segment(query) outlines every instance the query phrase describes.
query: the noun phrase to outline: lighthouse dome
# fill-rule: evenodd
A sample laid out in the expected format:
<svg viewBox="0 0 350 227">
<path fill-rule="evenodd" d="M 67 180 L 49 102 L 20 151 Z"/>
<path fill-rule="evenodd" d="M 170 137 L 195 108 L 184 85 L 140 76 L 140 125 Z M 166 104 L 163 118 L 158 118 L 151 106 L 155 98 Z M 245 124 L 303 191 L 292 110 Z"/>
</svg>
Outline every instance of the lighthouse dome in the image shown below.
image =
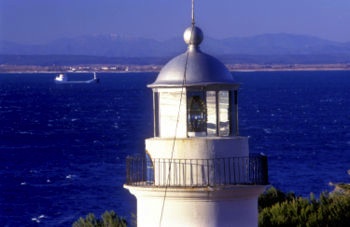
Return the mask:
<svg viewBox="0 0 350 227">
<path fill-rule="evenodd" d="M 198 48 L 203 39 L 203 34 L 200 28 L 192 26 L 185 30 L 184 35 L 185 44 L 188 44 L 188 48 L 186 52 L 177 56 L 171 60 L 163 67 L 154 83 L 148 86 L 152 88 L 159 87 L 179 87 L 184 86 L 188 87 L 193 86 L 201 86 L 226 84 L 228 85 L 235 84 L 232 75 L 225 66 L 224 64 L 214 57 L 203 52 Z"/>
</svg>

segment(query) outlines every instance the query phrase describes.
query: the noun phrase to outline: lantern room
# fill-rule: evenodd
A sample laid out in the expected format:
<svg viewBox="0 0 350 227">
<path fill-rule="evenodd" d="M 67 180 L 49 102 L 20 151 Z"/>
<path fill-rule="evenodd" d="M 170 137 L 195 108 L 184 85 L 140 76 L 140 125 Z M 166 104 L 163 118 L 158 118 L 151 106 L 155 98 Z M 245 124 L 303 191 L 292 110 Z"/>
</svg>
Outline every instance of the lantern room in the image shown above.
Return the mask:
<svg viewBox="0 0 350 227">
<path fill-rule="evenodd" d="M 201 51 L 199 45 L 203 39 L 203 34 L 199 27 L 194 26 L 187 28 L 184 34 L 184 39 L 188 47 L 186 52 L 174 58 L 167 63 L 160 72 L 156 80 L 153 84 L 148 85 L 153 91 L 154 117 L 154 136 L 165 138 L 175 137 L 179 138 L 196 137 L 219 137 L 238 136 L 239 132 L 238 121 L 238 85 L 234 82 L 232 74 L 228 70 L 219 60 Z"/>
</svg>

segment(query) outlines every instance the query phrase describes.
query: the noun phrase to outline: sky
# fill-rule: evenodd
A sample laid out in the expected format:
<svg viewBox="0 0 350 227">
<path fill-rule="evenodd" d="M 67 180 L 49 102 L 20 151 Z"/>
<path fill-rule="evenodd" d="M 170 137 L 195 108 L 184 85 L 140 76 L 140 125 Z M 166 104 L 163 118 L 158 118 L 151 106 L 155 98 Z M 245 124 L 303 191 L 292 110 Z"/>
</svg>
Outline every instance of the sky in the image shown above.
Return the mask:
<svg viewBox="0 0 350 227">
<path fill-rule="evenodd" d="M 84 35 L 113 34 L 130 37 L 142 37 L 163 40 L 181 36 L 186 28 L 191 24 L 191 0 L 0 0 L 0 40 L 4 40 L 27 44 L 42 44 L 61 38 L 78 37 Z M 350 42 L 350 0 L 195 0 L 195 15 L 196 23 L 204 32 L 205 36 L 219 39 L 233 37 L 243 37 L 271 33 L 286 33 L 308 35 L 335 41 Z"/>
</svg>

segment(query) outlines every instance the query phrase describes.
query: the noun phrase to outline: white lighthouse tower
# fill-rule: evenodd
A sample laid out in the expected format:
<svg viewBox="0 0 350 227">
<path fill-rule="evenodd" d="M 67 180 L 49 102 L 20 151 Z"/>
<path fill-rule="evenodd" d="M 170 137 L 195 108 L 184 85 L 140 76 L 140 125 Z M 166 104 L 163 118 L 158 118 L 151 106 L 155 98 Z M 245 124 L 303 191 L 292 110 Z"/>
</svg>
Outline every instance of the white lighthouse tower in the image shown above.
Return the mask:
<svg viewBox="0 0 350 227">
<path fill-rule="evenodd" d="M 263 192 L 268 181 L 266 156 L 249 154 L 248 137 L 239 136 L 238 117 L 238 85 L 231 74 L 223 64 L 215 58 L 202 52 L 199 47 L 203 39 L 203 34 L 200 28 L 195 26 L 192 6 L 192 25 L 184 31 L 184 39 L 188 47 L 186 52 L 174 58 L 163 67 L 154 83 L 147 86 L 153 89 L 154 123 L 154 137 L 145 140 L 146 150 L 144 155 L 135 157 L 127 157 L 127 181 L 124 187 L 137 197 L 137 223 L 139 227 L 168 226 L 227 226 L 250 227 L 258 225 L 258 196 Z"/>
</svg>

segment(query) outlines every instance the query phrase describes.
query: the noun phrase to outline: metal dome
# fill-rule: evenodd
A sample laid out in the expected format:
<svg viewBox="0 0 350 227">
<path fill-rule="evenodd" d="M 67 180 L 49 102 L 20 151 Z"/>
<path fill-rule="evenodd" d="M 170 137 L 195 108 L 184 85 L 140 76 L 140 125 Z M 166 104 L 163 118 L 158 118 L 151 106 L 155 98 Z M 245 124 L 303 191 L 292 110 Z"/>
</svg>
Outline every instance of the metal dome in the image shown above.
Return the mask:
<svg viewBox="0 0 350 227">
<path fill-rule="evenodd" d="M 158 75 L 156 81 L 148 86 L 152 88 L 159 87 L 203 86 L 219 84 L 233 85 L 235 84 L 232 75 L 224 65 L 217 59 L 200 51 L 199 46 L 203 39 L 203 33 L 197 26 L 191 26 L 185 30 L 184 37 L 185 42 L 188 44 L 188 50 L 184 53 L 170 60 L 162 69 Z"/>
</svg>

